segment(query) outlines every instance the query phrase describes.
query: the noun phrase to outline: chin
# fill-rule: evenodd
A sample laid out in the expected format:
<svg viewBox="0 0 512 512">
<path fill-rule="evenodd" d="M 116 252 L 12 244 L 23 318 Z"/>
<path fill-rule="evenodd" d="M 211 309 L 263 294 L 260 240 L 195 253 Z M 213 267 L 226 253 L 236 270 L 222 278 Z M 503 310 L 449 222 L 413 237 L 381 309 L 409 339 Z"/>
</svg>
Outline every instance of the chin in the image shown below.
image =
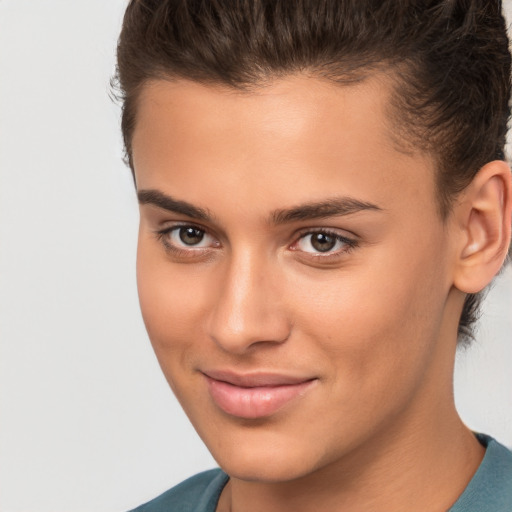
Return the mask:
<svg viewBox="0 0 512 512">
<path fill-rule="evenodd" d="M 305 440 L 301 441 L 286 439 L 279 435 L 274 435 L 270 432 L 259 432 L 260 435 L 233 436 L 229 439 L 217 439 L 214 446 L 210 443 L 206 442 L 213 456 L 221 468 L 231 477 L 247 481 L 254 481 L 270 483 L 285 482 L 300 478 L 314 471 L 322 465 L 321 455 L 313 450 L 315 443 Z"/>
<path fill-rule="evenodd" d="M 309 464 L 299 465 L 292 460 L 291 461 L 289 456 L 280 457 L 275 455 L 267 458 L 261 458 L 249 460 L 230 460 L 223 463 L 219 463 L 220 467 L 231 477 L 241 480 L 248 481 L 266 483 L 279 483 L 292 481 L 310 474 L 315 468 Z"/>
</svg>

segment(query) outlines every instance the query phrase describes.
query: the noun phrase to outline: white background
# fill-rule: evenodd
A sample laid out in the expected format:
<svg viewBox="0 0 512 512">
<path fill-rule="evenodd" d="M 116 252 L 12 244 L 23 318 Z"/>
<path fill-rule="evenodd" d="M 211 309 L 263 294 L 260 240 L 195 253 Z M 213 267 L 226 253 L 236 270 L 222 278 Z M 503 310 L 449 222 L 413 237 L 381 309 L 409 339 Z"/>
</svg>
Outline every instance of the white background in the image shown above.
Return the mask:
<svg viewBox="0 0 512 512">
<path fill-rule="evenodd" d="M 195 472 L 215 465 L 172 396 L 153 356 L 138 309 L 134 272 L 137 220 L 137 207 L 130 173 L 122 163 L 119 110 L 108 97 L 108 83 L 114 68 L 115 44 L 125 4 L 123 0 L 0 0 L 0 508 L 0 512 L 119 512 L 142 503 Z M 474 429 L 486 432 L 512 447 L 512 273 L 510 269 L 498 282 L 489 299 L 478 343 L 459 357 L 456 375 L 456 395 L 462 417 Z"/>
</svg>

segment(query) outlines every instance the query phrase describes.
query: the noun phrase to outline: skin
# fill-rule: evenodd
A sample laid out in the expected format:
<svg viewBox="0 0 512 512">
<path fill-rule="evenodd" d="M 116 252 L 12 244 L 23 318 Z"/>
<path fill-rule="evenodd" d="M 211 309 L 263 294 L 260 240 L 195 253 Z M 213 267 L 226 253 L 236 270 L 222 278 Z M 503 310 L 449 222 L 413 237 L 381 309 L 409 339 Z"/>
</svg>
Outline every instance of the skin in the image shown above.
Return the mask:
<svg viewBox="0 0 512 512">
<path fill-rule="evenodd" d="M 437 208 L 433 160 L 429 155 L 399 151 L 388 123 L 390 87 L 380 76 L 343 88 L 306 76 L 288 76 L 247 94 L 185 81 L 157 81 L 146 85 L 140 98 L 133 141 L 134 168 L 141 201 L 137 275 L 142 312 L 151 342 L 166 378 L 191 421 L 217 462 L 231 477 L 219 500 L 218 511 L 421 511 L 446 510 L 457 500 L 482 460 L 483 449 L 458 417 L 453 401 L 452 380 L 458 321 L 465 293 L 486 285 L 502 264 L 510 229 L 510 180 L 503 162 L 485 167 L 446 221 L 440 219 Z M 218 368 L 242 373 L 273 372 L 314 380 L 306 392 L 266 418 L 244 419 L 226 413 L 212 400 L 204 373 Z M 273 222 L 281 210 L 348 197 L 375 207 L 320 218 L 296 217 Z M 203 220 L 162 208 L 162 194 L 209 214 Z M 312 243 L 312 232 L 326 232 L 352 241 L 338 241 L 332 250 L 320 253 Z M 203 239 L 196 247 L 180 242 L 178 225 L 202 229 Z"/>
</svg>

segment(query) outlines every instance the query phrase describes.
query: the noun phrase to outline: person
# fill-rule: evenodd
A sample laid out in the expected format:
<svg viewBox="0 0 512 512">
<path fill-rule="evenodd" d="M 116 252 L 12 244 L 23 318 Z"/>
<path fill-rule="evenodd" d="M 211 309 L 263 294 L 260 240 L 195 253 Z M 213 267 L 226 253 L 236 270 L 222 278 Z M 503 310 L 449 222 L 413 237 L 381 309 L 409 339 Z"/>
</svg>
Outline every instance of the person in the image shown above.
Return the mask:
<svg viewBox="0 0 512 512">
<path fill-rule="evenodd" d="M 118 44 L 117 78 L 123 101 L 122 127 L 127 161 L 133 172 L 140 208 L 137 276 L 141 309 L 150 340 L 169 385 L 220 468 L 198 474 L 139 508 L 136 512 L 180 511 L 211 512 L 295 511 L 461 511 L 503 512 L 512 510 L 512 454 L 496 440 L 466 428 L 455 409 L 452 384 L 456 345 L 470 343 L 482 293 L 505 263 L 510 244 L 512 205 L 511 173 L 503 155 L 509 110 L 511 60 L 501 2 L 494 0 L 297 0 L 130 0 Z"/>
</svg>

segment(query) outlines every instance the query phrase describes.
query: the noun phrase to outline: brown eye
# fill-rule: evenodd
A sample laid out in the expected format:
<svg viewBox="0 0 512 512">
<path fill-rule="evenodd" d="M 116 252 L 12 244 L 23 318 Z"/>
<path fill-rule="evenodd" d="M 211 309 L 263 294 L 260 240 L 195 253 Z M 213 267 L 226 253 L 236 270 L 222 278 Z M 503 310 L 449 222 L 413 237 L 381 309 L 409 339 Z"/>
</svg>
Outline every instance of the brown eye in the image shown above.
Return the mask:
<svg viewBox="0 0 512 512">
<path fill-rule="evenodd" d="M 219 246 L 218 242 L 212 235 L 208 234 L 205 230 L 193 225 L 186 225 L 163 229 L 160 233 L 159 231 L 159 237 L 163 244 L 170 250 L 175 249 L 193 252 L 200 249 L 202 250 L 210 248 L 214 248 Z"/>
<path fill-rule="evenodd" d="M 194 227 L 183 227 L 179 229 L 179 237 L 182 242 L 187 245 L 192 246 L 199 244 L 203 240 L 205 233 L 201 230 Z"/>
<path fill-rule="evenodd" d="M 356 245 L 355 241 L 332 232 L 326 231 L 308 232 L 300 237 L 295 247 L 302 252 L 317 255 L 323 254 L 328 255 L 346 252 Z"/>
<path fill-rule="evenodd" d="M 320 252 L 326 252 L 332 250 L 335 246 L 337 241 L 335 237 L 324 233 L 315 233 L 311 235 L 310 243 L 313 248 Z"/>
</svg>

